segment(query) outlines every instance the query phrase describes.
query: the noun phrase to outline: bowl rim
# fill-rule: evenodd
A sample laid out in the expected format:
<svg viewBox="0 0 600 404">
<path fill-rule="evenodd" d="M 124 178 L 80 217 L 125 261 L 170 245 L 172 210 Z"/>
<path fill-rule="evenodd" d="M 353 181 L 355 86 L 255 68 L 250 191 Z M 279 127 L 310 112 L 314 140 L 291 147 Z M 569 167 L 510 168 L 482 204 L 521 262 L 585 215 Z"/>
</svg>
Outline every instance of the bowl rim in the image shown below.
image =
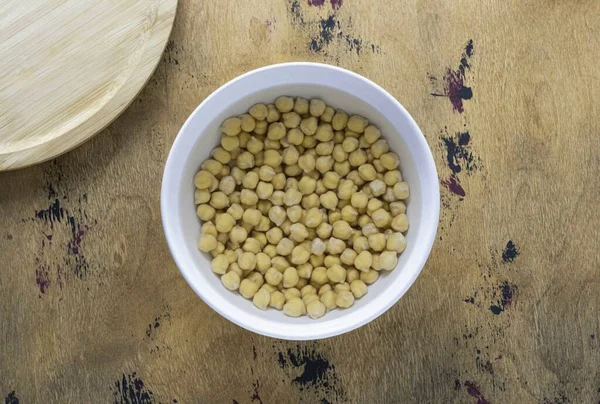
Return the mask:
<svg viewBox="0 0 600 404">
<path fill-rule="evenodd" d="M 359 74 L 343 68 L 327 64 L 308 62 L 287 62 L 264 66 L 247 72 L 234 78 L 222 85 L 205 98 L 194 110 L 185 121 L 178 133 L 172 145 L 166 162 L 162 179 L 160 200 L 161 204 L 161 214 L 163 229 L 169 250 L 177 267 L 192 290 L 210 307 L 226 319 L 241 327 L 261 335 L 288 340 L 315 340 L 337 336 L 354 330 L 374 320 L 385 312 L 401 299 L 412 285 L 420 274 L 431 253 L 436 236 L 439 221 L 440 205 L 439 179 L 434 159 L 430 148 L 422 132 L 414 119 L 406 109 L 386 90 L 371 80 Z M 181 162 L 173 155 L 183 141 L 183 135 L 195 116 L 207 104 L 220 93 L 229 87 L 252 76 L 277 69 L 301 67 L 326 69 L 349 76 L 361 81 L 377 90 L 403 115 L 411 129 L 417 135 L 414 140 L 418 142 L 418 146 L 425 151 L 425 159 L 421 163 L 419 170 L 429 177 L 433 176 L 434 180 L 429 186 L 428 192 L 436 197 L 431 200 L 432 206 L 428 213 L 430 227 L 420 229 L 423 233 L 419 240 L 419 255 L 413 265 L 414 269 L 402 287 L 389 299 L 356 321 L 348 321 L 347 325 L 326 330 L 309 335 L 296 336 L 280 332 L 276 329 L 266 329 L 256 326 L 250 321 L 232 315 L 213 302 L 193 280 L 191 271 L 196 268 L 188 268 L 181 262 L 182 258 L 178 256 L 174 243 L 176 223 L 169 199 L 169 182 L 170 174 Z"/>
</svg>

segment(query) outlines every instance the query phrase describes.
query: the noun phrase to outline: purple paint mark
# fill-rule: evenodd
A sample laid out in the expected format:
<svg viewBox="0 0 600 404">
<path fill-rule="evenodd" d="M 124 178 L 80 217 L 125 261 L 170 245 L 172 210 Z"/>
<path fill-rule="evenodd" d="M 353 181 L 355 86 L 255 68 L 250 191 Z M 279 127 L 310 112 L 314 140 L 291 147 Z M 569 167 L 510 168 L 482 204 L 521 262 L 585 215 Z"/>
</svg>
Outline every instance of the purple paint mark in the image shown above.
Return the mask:
<svg viewBox="0 0 600 404">
<path fill-rule="evenodd" d="M 256 348 L 253 344 L 253 359 L 255 360 L 257 359 L 257 355 Z"/>
<path fill-rule="evenodd" d="M 496 305 L 491 305 L 490 308 L 493 314 L 498 315 L 505 311 L 506 309 L 510 307 L 513 301 L 514 294 L 516 293 L 517 287 L 507 282 L 503 282 L 500 286 L 501 296 L 499 300 Z"/>
<path fill-rule="evenodd" d="M 36 262 L 36 283 L 41 293 L 45 294 L 51 283 L 50 278 L 50 270 L 48 264 L 42 264 L 37 256 L 35 260 Z"/>
<path fill-rule="evenodd" d="M 444 88 L 443 92 L 432 92 L 430 95 L 440 97 L 448 97 L 453 107 L 453 110 L 460 113 L 464 112 L 463 101 L 471 99 L 473 95 L 472 89 L 464 84 L 465 78 L 466 80 L 465 72 L 470 69 L 469 59 L 473 56 L 473 41 L 469 40 L 462 55 L 458 69 L 447 68 L 443 78 L 444 84 Z M 430 81 L 435 82 L 437 81 L 434 76 L 429 75 Z"/>
<path fill-rule="evenodd" d="M 330 0 L 331 4 L 331 6 L 334 10 L 338 10 L 343 4 L 343 0 Z"/>
<path fill-rule="evenodd" d="M 35 217 L 45 222 L 50 224 L 52 230 L 55 222 L 60 222 L 63 220 L 65 213 L 63 208 L 62 208 L 59 200 L 55 198 L 55 201 L 50 205 L 48 209 L 41 210 L 39 211 L 35 211 Z"/>
<path fill-rule="evenodd" d="M 473 382 L 469 381 L 465 381 L 464 385 L 467 389 L 467 393 L 471 396 L 477 399 L 476 403 L 479 404 L 491 404 L 487 400 L 479 390 L 478 386 Z"/>
<path fill-rule="evenodd" d="M 5 404 L 19 404 L 19 400 L 15 393 L 15 391 L 11 391 L 5 398 Z"/>
<path fill-rule="evenodd" d="M 325 0 L 308 0 L 308 5 L 311 6 L 322 7 L 325 2 Z"/>
<path fill-rule="evenodd" d="M 502 259 L 504 263 L 513 262 L 519 254 L 519 250 L 512 240 L 509 240 L 502 254 Z"/>
<path fill-rule="evenodd" d="M 441 183 L 452 193 L 461 197 L 465 197 L 466 194 L 459 181 L 455 174 L 452 174 L 449 178 L 448 180 L 442 180 Z"/>
<path fill-rule="evenodd" d="M 365 45 L 365 41 L 361 39 L 345 33 L 343 31 L 340 22 L 334 15 L 331 15 L 326 18 L 318 21 L 320 28 L 319 34 L 311 39 L 309 43 L 309 47 L 313 52 L 328 54 L 327 50 L 330 44 L 335 40 L 339 43 L 346 45 L 346 49 L 351 52 L 356 52 L 359 56 Z M 380 53 L 380 47 L 371 43 L 367 43 L 367 49 L 371 49 L 373 53 Z"/>
<path fill-rule="evenodd" d="M 503 357 L 503 355 L 502 354 L 498 355 L 495 359 L 496 360 L 501 360 Z"/>
<path fill-rule="evenodd" d="M 117 404 L 150 404 L 154 403 L 153 392 L 148 389 L 140 378 L 136 377 L 136 373 L 128 375 L 123 374 L 121 380 L 115 382 L 113 387 L 114 403 Z"/>
<path fill-rule="evenodd" d="M 161 322 L 165 323 L 165 321 L 169 324 L 170 324 L 171 316 L 169 312 L 165 312 L 165 313 L 155 317 L 153 321 L 149 324 L 146 330 L 146 334 L 148 338 L 153 339 L 156 333 L 156 331 L 160 326 L 161 328 Z"/>
</svg>

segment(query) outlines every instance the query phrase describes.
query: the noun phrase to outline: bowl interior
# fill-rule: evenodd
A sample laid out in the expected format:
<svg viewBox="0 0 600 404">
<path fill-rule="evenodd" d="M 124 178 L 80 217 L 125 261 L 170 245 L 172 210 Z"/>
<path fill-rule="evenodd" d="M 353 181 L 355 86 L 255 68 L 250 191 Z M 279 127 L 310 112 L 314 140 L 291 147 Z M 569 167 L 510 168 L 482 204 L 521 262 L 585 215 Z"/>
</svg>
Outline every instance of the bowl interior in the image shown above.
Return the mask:
<svg viewBox="0 0 600 404">
<path fill-rule="evenodd" d="M 190 117 L 180 132 L 169 157 L 163 185 L 163 216 L 167 238 L 175 260 L 188 282 L 207 304 L 235 323 L 262 334 L 288 339 L 313 339 L 339 334 L 357 327 L 379 315 L 399 299 L 412 283 L 422 268 L 429 253 L 437 225 L 439 206 L 439 194 L 437 178 L 430 151 L 420 131 L 410 116 L 385 92 L 359 76 L 351 74 L 333 74 L 328 69 L 325 75 L 314 71 L 309 74 L 296 74 L 292 72 L 246 75 L 221 88 L 204 102 Z M 380 129 L 390 146 L 400 157 L 400 166 L 404 179 L 411 187 L 411 198 L 406 201 L 410 227 L 406 235 L 407 247 L 399 258 L 397 269 L 391 272 L 382 271 L 379 280 L 369 287 L 369 292 L 349 309 L 336 309 L 317 321 L 307 317 L 291 318 L 274 309 L 262 311 L 236 292 L 230 292 L 223 287 L 218 276 L 211 271 L 211 256 L 198 251 L 197 246 L 201 223 L 195 214 L 193 177 L 212 149 L 219 144 L 220 134 L 218 129 L 222 121 L 228 117 L 244 113 L 255 103 L 272 103 L 280 94 L 322 99 L 330 106 L 363 115 Z"/>
</svg>

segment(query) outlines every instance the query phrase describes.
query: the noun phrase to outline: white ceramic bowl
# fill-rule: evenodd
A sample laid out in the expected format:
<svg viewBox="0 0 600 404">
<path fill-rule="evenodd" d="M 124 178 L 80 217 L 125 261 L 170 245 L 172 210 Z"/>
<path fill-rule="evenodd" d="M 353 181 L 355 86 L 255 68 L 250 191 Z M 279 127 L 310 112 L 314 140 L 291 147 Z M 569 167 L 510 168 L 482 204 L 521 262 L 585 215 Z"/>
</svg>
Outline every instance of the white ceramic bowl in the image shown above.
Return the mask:
<svg viewBox="0 0 600 404">
<path fill-rule="evenodd" d="M 295 340 L 319 339 L 339 335 L 357 328 L 378 317 L 400 299 L 419 275 L 429 255 L 436 235 L 439 213 L 439 187 L 436 169 L 430 149 L 418 126 L 402 105 L 383 89 L 369 80 L 353 72 L 328 65 L 311 63 L 286 63 L 261 68 L 239 76 L 221 87 L 204 100 L 189 117 L 181 129 L 170 151 L 164 173 L 161 194 L 161 210 L 164 229 L 170 250 L 180 271 L 193 290 L 210 306 L 227 319 L 251 331 L 272 337 Z M 272 103 L 280 94 L 322 99 L 329 105 L 363 115 L 380 129 L 391 147 L 400 157 L 400 168 L 404 178 L 410 184 L 411 196 L 407 202 L 410 227 L 406 235 L 408 247 L 401 255 L 396 269 L 381 276 L 369 289 L 368 293 L 348 309 L 336 309 L 316 321 L 307 317 L 291 318 L 274 309 L 262 311 L 236 292 L 231 292 L 223 287 L 218 276 L 211 271 L 211 257 L 196 249 L 201 225 L 195 213 L 193 177 L 214 146 L 219 145 L 219 124 L 228 117 L 244 113 L 255 103 Z"/>
</svg>

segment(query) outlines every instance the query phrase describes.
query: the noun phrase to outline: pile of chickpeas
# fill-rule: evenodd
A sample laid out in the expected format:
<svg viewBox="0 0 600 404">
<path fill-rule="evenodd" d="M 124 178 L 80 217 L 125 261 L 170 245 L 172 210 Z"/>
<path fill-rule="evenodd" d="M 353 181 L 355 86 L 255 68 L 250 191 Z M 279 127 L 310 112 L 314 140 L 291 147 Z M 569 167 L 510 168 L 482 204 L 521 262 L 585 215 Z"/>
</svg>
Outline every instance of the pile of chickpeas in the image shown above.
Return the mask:
<svg viewBox="0 0 600 404">
<path fill-rule="evenodd" d="M 409 197 L 409 188 L 398 168 L 399 160 L 377 128 L 360 115 L 349 115 L 341 109 L 336 110 L 319 100 L 280 96 L 273 105 L 256 104 L 245 114 L 227 119 L 222 124 L 220 146 L 215 148 L 194 178 L 197 216 L 203 221 L 198 249 L 212 255 L 212 271 L 219 275 L 225 288 L 238 292 L 260 309 L 275 308 L 292 317 L 307 315 L 315 319 L 338 307 L 347 308 L 368 292 L 367 286 L 378 280 L 381 271 L 392 271 L 397 266 L 398 256 L 406 247 L 405 233 L 409 227 L 404 200 Z"/>
</svg>

